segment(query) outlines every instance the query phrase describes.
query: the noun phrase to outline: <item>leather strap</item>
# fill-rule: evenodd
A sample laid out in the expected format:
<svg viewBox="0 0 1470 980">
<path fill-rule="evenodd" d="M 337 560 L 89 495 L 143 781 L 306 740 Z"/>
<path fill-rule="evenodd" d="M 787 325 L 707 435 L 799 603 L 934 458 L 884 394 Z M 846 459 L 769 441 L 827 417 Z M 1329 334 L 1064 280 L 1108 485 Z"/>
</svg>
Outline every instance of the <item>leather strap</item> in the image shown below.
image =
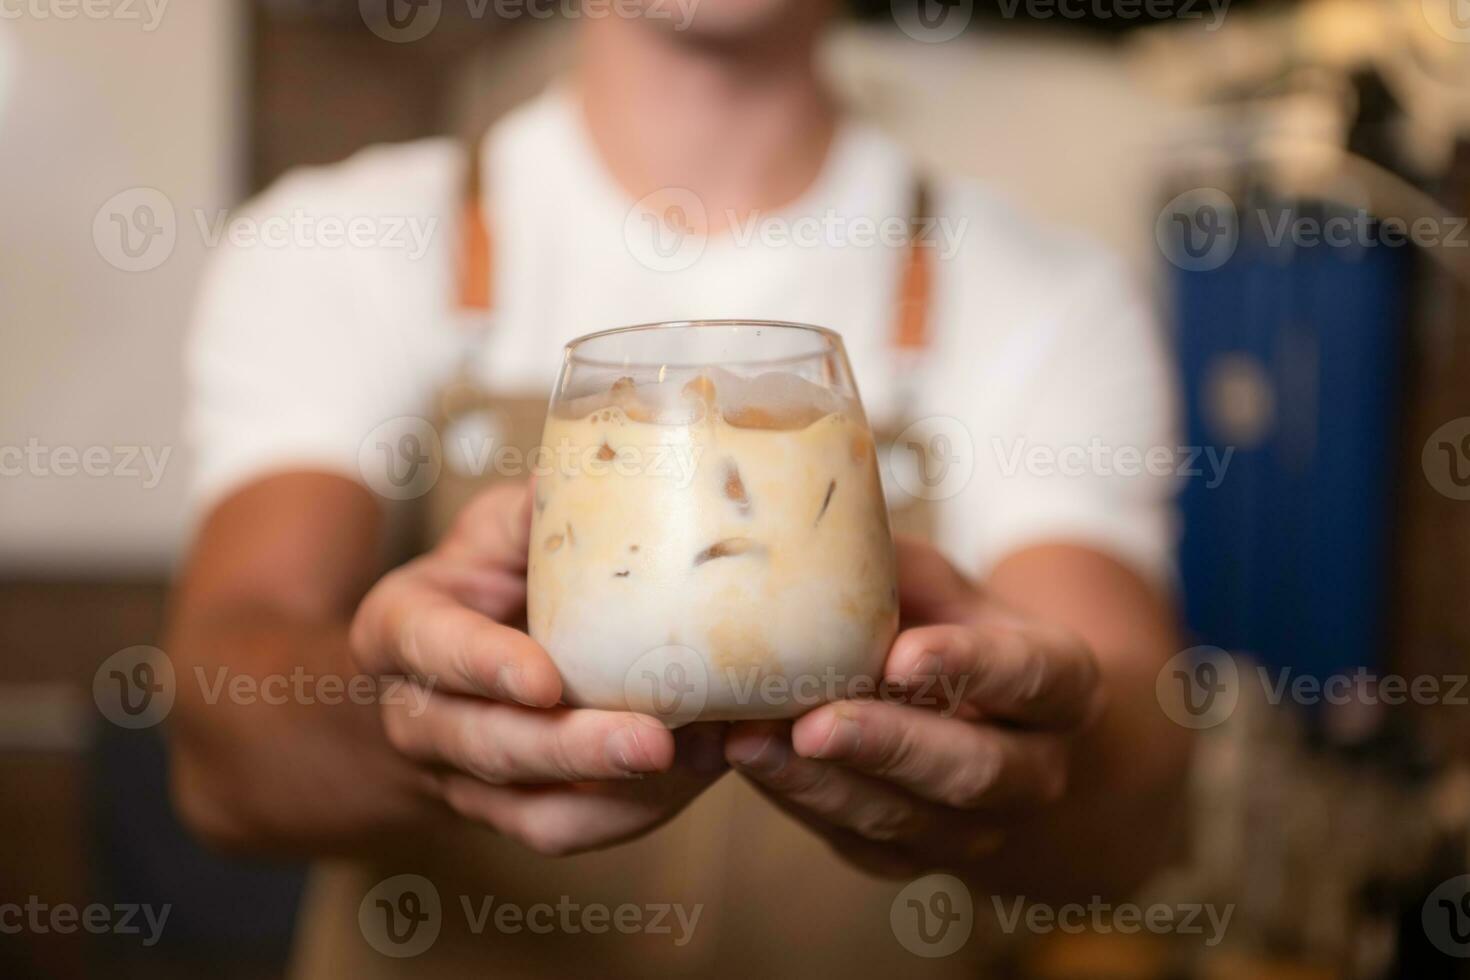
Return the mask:
<svg viewBox="0 0 1470 980">
<path fill-rule="evenodd" d="M 900 350 L 917 351 L 928 347 L 932 291 L 932 257 L 923 235 L 931 215 L 931 196 L 928 178 L 920 172 L 914 176 L 910 242 L 906 252 L 899 289 L 893 345 Z M 478 140 L 471 144 L 464 181 L 458 275 L 458 302 L 462 311 L 488 313 L 494 306 L 493 245 L 485 218 L 481 179 L 480 145 Z"/>
<path fill-rule="evenodd" d="M 473 312 L 489 312 L 493 306 L 493 256 L 491 239 L 485 219 L 481 182 L 482 164 L 479 139 L 470 144 L 463 185 L 460 232 L 460 246 L 458 252 L 458 302 L 461 310 Z"/>
<path fill-rule="evenodd" d="M 911 221 L 911 235 L 900 284 L 897 328 L 894 340 L 895 346 L 902 350 L 917 351 L 927 347 L 930 339 L 929 334 L 931 298 L 933 288 L 930 250 L 924 243 L 922 238 L 931 214 L 931 203 L 928 179 L 922 174 L 916 174 L 914 181 L 914 200 Z"/>
</svg>

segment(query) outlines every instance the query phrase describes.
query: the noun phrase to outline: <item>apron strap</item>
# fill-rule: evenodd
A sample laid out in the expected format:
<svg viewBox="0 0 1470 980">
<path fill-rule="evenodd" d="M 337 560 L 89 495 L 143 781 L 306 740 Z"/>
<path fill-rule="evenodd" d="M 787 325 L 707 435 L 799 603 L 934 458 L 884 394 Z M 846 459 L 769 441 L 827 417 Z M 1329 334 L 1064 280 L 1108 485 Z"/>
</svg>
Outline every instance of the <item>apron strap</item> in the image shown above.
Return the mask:
<svg viewBox="0 0 1470 980">
<path fill-rule="evenodd" d="M 899 291 L 893 344 L 898 350 L 916 352 L 927 347 L 930 340 L 930 310 L 933 287 L 930 251 L 922 239 L 931 215 L 932 201 L 929 178 L 922 173 L 916 173 L 913 179 L 910 241 L 905 256 Z M 485 217 L 481 178 L 482 168 L 481 139 L 470 143 L 463 187 L 458 276 L 458 306 L 466 312 L 487 313 L 493 308 L 493 247 Z"/>
<path fill-rule="evenodd" d="M 489 313 L 493 306 L 493 256 L 491 239 L 484 212 L 484 197 L 482 191 L 482 138 L 470 140 L 462 189 L 461 206 L 460 241 L 458 253 L 458 305 L 463 312 Z"/>
<path fill-rule="evenodd" d="M 922 240 L 931 216 L 931 195 L 928 176 L 920 172 L 914 175 L 913 200 L 911 215 L 910 238 L 900 285 L 897 322 L 893 345 L 903 351 L 918 351 L 928 347 L 929 338 L 931 296 L 933 288 L 930 250 Z"/>
</svg>

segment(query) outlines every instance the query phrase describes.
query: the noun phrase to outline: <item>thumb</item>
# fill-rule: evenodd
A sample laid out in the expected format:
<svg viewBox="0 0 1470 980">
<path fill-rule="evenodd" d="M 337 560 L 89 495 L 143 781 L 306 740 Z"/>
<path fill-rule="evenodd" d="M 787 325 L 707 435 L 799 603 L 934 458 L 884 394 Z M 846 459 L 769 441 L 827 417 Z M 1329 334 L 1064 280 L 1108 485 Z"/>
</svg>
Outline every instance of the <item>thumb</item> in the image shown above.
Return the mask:
<svg viewBox="0 0 1470 980">
<path fill-rule="evenodd" d="M 532 507 L 532 486 L 527 482 L 498 484 L 478 494 L 467 503 L 456 518 L 450 532 L 441 543 L 440 549 L 445 555 L 477 565 L 517 572 L 526 570 L 529 544 Z"/>
</svg>

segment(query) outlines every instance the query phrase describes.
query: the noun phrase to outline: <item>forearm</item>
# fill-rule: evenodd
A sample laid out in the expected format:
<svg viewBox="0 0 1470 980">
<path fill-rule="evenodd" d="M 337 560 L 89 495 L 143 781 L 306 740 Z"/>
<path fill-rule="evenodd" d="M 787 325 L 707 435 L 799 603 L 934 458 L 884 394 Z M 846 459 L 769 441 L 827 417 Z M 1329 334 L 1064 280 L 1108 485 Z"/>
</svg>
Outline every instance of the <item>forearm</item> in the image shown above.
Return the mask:
<svg viewBox="0 0 1470 980">
<path fill-rule="evenodd" d="M 176 590 L 165 647 L 175 666 L 178 696 L 169 718 L 173 792 L 181 815 L 196 833 L 217 845 L 236 850 L 331 853 L 378 845 L 382 838 L 435 816 L 411 765 L 388 747 L 376 704 L 360 696 L 370 679 L 359 678 L 348 649 L 348 625 L 363 595 L 383 571 L 383 525 L 378 503 L 361 487 L 339 476 L 290 472 L 258 481 L 221 502 L 202 526 Z"/>
<path fill-rule="evenodd" d="M 427 823 L 449 818 L 422 785 L 423 777 L 386 743 L 379 717 L 376 680 L 358 675 L 349 658 L 346 621 L 313 621 L 281 610 L 237 604 L 188 612 L 177 618 L 169 645 L 176 667 L 178 695 L 169 723 L 173 755 L 173 795 L 185 822 L 211 843 L 232 850 L 320 855 L 375 849 Z"/>
<path fill-rule="evenodd" d="M 1184 786 L 1191 746 L 1190 733 L 1167 719 L 1154 691 L 1158 672 L 1179 647 L 1169 599 L 1111 558 L 1079 548 L 1055 545 L 1019 555 L 999 567 L 988 586 L 1005 601 L 1076 631 L 1097 654 L 1104 698 L 1102 715 L 1074 740 L 1067 793 L 1033 820 L 1013 826 L 1004 849 L 975 870 L 990 888 L 1041 898 L 1123 893 L 1139 884 L 1178 852 L 1184 829 Z"/>
</svg>

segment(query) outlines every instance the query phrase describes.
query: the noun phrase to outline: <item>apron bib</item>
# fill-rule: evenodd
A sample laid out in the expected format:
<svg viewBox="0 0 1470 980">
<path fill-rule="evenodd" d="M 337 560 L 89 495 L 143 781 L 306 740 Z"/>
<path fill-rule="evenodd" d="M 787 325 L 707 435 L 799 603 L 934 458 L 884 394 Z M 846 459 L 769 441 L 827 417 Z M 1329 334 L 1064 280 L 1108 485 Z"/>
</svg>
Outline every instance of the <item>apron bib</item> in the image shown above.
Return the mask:
<svg viewBox="0 0 1470 980">
<path fill-rule="evenodd" d="M 616 977 L 741 977 L 858 975 L 979 976 L 978 951 L 989 944 L 976 935 L 961 952 L 943 959 L 922 959 L 902 946 L 889 926 L 891 907 L 905 882 L 880 881 L 854 869 L 831 852 L 823 841 L 765 800 L 744 780 L 729 773 L 664 828 L 626 845 L 570 858 L 543 858 L 484 829 L 465 824 L 425 842 L 413 861 L 322 864 L 314 867 L 303 908 L 294 975 L 301 977 L 559 977 L 584 973 L 591 966 Z M 425 500 L 424 524 L 431 543 L 443 534 L 465 502 L 496 479 L 492 466 L 482 476 L 454 456 L 461 439 L 529 452 L 539 445 L 549 399 L 486 391 L 466 366 L 437 398 L 437 426 L 447 450 L 438 482 Z M 489 897 L 527 909 L 536 903 L 644 907 L 679 906 L 700 916 L 688 943 L 676 945 L 680 930 L 671 912 L 672 932 L 589 934 L 558 929 L 546 935 L 498 930 L 491 915 L 477 935 L 476 919 Z M 379 881 L 405 872 L 422 875 L 435 884 L 442 909 L 439 934 L 429 949 L 410 959 L 386 957 L 365 943 L 358 916 L 364 897 Z M 464 316 L 489 323 L 491 250 L 478 193 L 478 163 L 472 155 L 462 231 L 459 305 Z M 930 271 L 926 249 L 915 243 L 907 250 L 894 343 L 896 361 L 915 360 L 926 345 Z M 890 508 L 894 530 L 926 536 L 933 531 L 932 503 L 912 497 Z M 914 228 L 929 209 L 924 181 L 916 181 Z M 896 434 L 881 428 L 874 433 L 881 448 Z"/>
</svg>

